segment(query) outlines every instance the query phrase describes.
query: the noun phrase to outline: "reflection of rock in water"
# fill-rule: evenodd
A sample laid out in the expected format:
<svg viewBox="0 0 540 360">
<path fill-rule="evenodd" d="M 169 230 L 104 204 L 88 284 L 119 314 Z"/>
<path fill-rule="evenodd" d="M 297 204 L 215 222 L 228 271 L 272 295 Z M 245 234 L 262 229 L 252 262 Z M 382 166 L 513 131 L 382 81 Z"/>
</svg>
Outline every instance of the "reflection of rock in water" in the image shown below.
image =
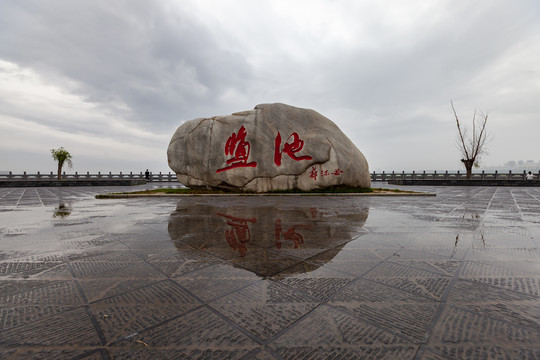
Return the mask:
<svg viewBox="0 0 540 360">
<path fill-rule="evenodd" d="M 187 244 L 216 256 L 262 276 L 269 276 L 310 259 L 326 251 L 343 245 L 352 240 L 352 237 L 360 231 L 368 216 L 368 199 L 360 205 L 346 205 L 341 211 L 339 199 L 324 198 L 317 201 L 318 206 L 313 206 L 311 201 L 294 197 L 282 198 L 259 198 L 235 199 L 234 206 L 230 206 L 227 199 L 205 198 L 190 198 L 179 201 L 176 211 L 171 214 L 168 228 L 171 239 L 180 242 L 179 251 Z M 316 261 L 318 266 L 322 265 L 320 261 Z"/>
<path fill-rule="evenodd" d="M 63 218 L 69 216 L 71 213 L 72 209 L 71 204 L 63 202 L 60 202 L 58 206 L 59 207 L 56 207 L 53 214 L 53 218 L 59 217 Z"/>
</svg>

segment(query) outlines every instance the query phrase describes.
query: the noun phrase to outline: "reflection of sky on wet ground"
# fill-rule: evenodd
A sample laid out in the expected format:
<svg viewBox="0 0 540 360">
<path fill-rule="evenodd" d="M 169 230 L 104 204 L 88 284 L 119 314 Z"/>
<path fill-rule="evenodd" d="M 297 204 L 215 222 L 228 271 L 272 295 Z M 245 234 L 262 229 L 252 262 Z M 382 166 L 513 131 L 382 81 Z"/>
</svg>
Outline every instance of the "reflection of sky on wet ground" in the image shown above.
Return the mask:
<svg viewBox="0 0 540 360">
<path fill-rule="evenodd" d="M 540 190 L 533 188 L 447 188 L 418 188 L 438 193 L 436 197 L 413 198 L 321 197 L 275 197 L 94 200 L 93 195 L 107 190 L 96 188 L 0 189 L 0 353 L 7 358 L 170 358 L 203 356 L 268 359 L 339 356 L 350 358 L 440 359 L 445 358 L 534 358 L 540 356 Z"/>
<path fill-rule="evenodd" d="M 228 198 L 214 199 L 187 198 L 179 201 L 175 212 L 171 214 L 169 221 L 169 234 L 179 247 L 179 252 L 187 245 L 204 251 L 224 260 L 230 260 L 232 264 L 251 271 L 260 276 L 272 276 L 314 257 L 330 249 L 339 248 L 360 234 L 369 212 L 369 199 L 358 200 L 346 207 L 341 207 L 341 201 L 330 197 L 319 199 L 314 203 L 313 199 L 300 198 L 290 202 L 280 197 L 267 198 L 262 202 L 260 198 L 250 197 L 239 201 Z"/>
</svg>

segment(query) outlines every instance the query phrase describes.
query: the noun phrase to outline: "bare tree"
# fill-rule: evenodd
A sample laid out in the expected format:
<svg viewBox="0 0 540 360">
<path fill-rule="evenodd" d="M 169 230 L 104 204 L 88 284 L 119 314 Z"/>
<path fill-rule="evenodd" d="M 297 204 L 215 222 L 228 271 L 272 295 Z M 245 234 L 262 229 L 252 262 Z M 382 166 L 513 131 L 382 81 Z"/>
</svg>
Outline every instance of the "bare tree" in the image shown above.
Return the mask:
<svg viewBox="0 0 540 360">
<path fill-rule="evenodd" d="M 481 112 L 477 118 L 477 111 L 475 110 L 472 121 L 473 128 L 471 137 L 468 136 L 467 129 L 462 130 L 460 121 L 457 114 L 452 101 L 451 104 L 454 114 L 458 130 L 458 135 L 457 146 L 461 153 L 462 157 L 461 161 L 464 165 L 466 169 L 466 175 L 467 179 L 471 179 L 472 170 L 473 166 L 478 167 L 481 156 L 487 153 L 485 147 L 487 139 L 487 132 L 486 128 L 488 117 L 488 115 Z"/>
</svg>

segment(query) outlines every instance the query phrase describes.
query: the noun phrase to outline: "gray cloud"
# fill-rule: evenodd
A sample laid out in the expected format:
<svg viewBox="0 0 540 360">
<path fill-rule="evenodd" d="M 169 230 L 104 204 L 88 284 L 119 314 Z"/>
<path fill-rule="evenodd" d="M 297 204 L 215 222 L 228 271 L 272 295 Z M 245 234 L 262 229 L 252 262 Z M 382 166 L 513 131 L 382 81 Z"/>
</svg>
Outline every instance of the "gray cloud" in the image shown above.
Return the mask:
<svg viewBox="0 0 540 360">
<path fill-rule="evenodd" d="M 278 101 L 317 110 L 337 122 L 366 154 L 373 169 L 408 168 L 456 168 L 460 166 L 454 144 L 455 131 L 449 101 L 453 99 L 460 114 L 469 119 L 475 107 L 490 112 L 495 136 L 487 163 L 500 164 L 510 159 L 531 156 L 507 145 L 512 141 L 532 141 L 532 133 L 539 130 L 540 67 L 535 60 L 540 54 L 540 5 L 535 1 L 443 1 L 435 3 L 417 2 L 310 1 L 306 2 L 262 1 L 199 2 L 195 1 L 8 1 L 0 2 L 0 60 L 8 63 L 9 70 L 0 69 L 0 129 L 14 131 L 24 138 L 10 121 L 28 121 L 43 126 L 55 140 L 69 139 L 69 134 L 85 135 L 89 144 L 104 138 L 126 144 L 142 144 L 159 155 L 167 146 L 167 138 L 182 121 L 197 117 L 218 115 L 251 108 L 259 103 Z M 90 164 L 97 163 L 88 149 L 82 156 Z M 164 172 L 167 168 L 162 158 L 156 161 Z M 519 128 L 527 128 L 526 135 L 516 133 Z M 399 156 L 388 148 L 401 148 Z M 16 151 L 4 145 L 4 151 Z"/>
</svg>

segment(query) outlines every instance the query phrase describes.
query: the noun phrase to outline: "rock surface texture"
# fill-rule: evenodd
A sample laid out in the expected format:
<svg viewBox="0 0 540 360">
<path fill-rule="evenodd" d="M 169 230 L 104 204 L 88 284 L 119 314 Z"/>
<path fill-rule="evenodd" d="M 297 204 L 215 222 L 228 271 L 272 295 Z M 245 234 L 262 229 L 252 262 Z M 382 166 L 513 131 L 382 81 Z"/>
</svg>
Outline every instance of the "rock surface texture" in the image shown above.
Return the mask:
<svg viewBox="0 0 540 360">
<path fill-rule="evenodd" d="M 330 120 L 313 110 L 294 107 L 279 103 L 258 105 L 252 110 L 235 113 L 231 115 L 195 119 L 184 123 L 175 131 L 168 148 L 168 162 L 172 170 L 176 172 L 179 182 L 191 188 L 221 189 L 256 192 L 263 192 L 279 190 L 312 190 L 337 186 L 370 187 L 370 178 L 368 164 L 364 156 L 345 134 Z"/>
</svg>

